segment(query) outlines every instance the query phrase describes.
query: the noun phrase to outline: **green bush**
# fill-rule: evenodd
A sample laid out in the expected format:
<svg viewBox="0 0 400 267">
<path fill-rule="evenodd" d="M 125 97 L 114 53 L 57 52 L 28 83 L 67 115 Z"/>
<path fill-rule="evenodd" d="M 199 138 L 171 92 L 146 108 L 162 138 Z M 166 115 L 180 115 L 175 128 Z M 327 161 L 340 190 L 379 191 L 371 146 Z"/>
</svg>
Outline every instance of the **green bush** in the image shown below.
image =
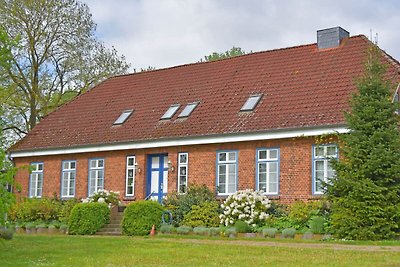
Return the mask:
<svg viewBox="0 0 400 267">
<path fill-rule="evenodd" d="M 94 234 L 107 223 L 109 222 L 110 216 L 110 210 L 106 204 L 102 203 L 82 203 L 75 205 L 71 212 L 68 224 L 69 234 L 80 234 L 78 235 Z"/>
<path fill-rule="evenodd" d="M 11 240 L 13 237 L 14 231 L 10 230 L 12 229 L 4 228 L 0 228 L 0 238 L 6 240 Z"/>
<path fill-rule="evenodd" d="M 27 222 L 34 221 L 44 221 L 48 222 L 49 221 L 58 219 L 58 212 L 61 206 L 61 204 L 58 200 L 46 198 L 27 198 L 22 201 L 15 203 L 10 209 L 8 213 L 9 219 L 13 221 L 23 221 Z"/>
<path fill-rule="evenodd" d="M 176 229 L 178 234 L 188 234 L 194 229 L 190 226 L 188 226 L 182 225 L 184 226 L 180 226 Z"/>
<path fill-rule="evenodd" d="M 72 211 L 73 207 L 79 203 L 81 203 L 76 199 L 71 199 L 67 200 L 61 200 L 61 204 L 59 209 L 58 212 L 58 221 L 67 223 L 69 219 L 71 211 Z"/>
<path fill-rule="evenodd" d="M 264 228 L 262 231 L 264 237 L 275 238 L 276 232 L 277 234 L 277 229 L 275 228 Z"/>
<path fill-rule="evenodd" d="M 166 209 L 171 211 L 173 216 L 175 226 L 180 225 L 186 214 L 191 211 L 192 207 L 195 205 L 199 205 L 204 202 L 209 201 L 215 201 L 215 196 L 213 192 L 205 185 L 193 185 L 189 186 L 186 194 L 182 194 L 175 192 L 168 194 L 164 201 L 164 205 Z"/>
<path fill-rule="evenodd" d="M 193 228 L 193 233 L 199 235 L 208 235 L 209 233 L 209 228 L 208 228 L 204 226 L 198 226 Z"/>
<path fill-rule="evenodd" d="M 197 205 L 193 205 L 191 211 L 184 215 L 184 218 L 181 224 L 190 226 L 195 227 L 199 226 L 214 227 L 218 226 L 220 221 L 219 216 L 219 204 L 215 201 L 207 201 Z"/>
<path fill-rule="evenodd" d="M 234 226 L 235 228 L 237 233 L 247 233 L 252 232 L 252 228 L 245 222 L 241 220 L 239 220 L 235 222 Z"/>
<path fill-rule="evenodd" d="M 307 203 L 301 201 L 297 201 L 291 205 L 289 209 L 289 213 L 288 215 L 289 219 L 303 226 L 306 226 L 307 222 L 309 221 L 311 217 L 319 215 L 322 207 L 322 203 L 318 201 L 307 202 Z"/>
<path fill-rule="evenodd" d="M 36 228 L 36 223 L 32 222 L 29 222 L 25 224 L 24 228 L 27 229 L 31 229 Z"/>
<path fill-rule="evenodd" d="M 296 233 L 296 229 L 292 228 L 287 228 L 283 230 L 282 233 L 282 237 L 285 238 L 294 238 L 294 237 Z"/>
<path fill-rule="evenodd" d="M 230 236 L 236 236 L 237 233 L 235 228 L 234 227 L 230 227 L 226 229 L 225 228 L 224 234 L 225 232 L 225 235 L 229 237 Z"/>
<path fill-rule="evenodd" d="M 163 233 L 171 233 L 175 231 L 174 226 L 169 224 L 162 224 L 159 229 L 160 232 Z"/>
<path fill-rule="evenodd" d="M 324 231 L 325 225 L 325 218 L 320 216 L 315 216 L 311 218 L 308 223 L 309 225 L 309 227 L 312 233 L 317 234 L 322 234 L 326 231 Z"/>
<path fill-rule="evenodd" d="M 153 201 L 138 201 L 132 203 L 128 205 L 124 211 L 124 214 L 122 222 L 122 230 L 125 235 L 132 235 L 139 236 L 148 235 L 151 230 L 153 225 L 155 225 L 156 229 L 159 229 L 161 225 L 163 210 L 164 212 L 164 207 L 157 202 Z"/>
</svg>

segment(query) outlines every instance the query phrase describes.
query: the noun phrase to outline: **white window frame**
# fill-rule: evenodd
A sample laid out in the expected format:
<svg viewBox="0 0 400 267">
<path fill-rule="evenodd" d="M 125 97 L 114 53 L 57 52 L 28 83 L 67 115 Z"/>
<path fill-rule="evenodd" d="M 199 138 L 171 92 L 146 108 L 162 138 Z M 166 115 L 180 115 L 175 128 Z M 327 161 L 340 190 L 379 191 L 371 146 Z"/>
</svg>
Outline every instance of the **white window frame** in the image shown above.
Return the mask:
<svg viewBox="0 0 400 267">
<path fill-rule="evenodd" d="M 178 184 L 177 182 L 178 189 L 178 193 L 187 193 L 188 181 L 188 153 L 178 153 Z M 181 185 L 182 187 L 181 180 L 181 176 L 184 177 L 185 177 L 185 182 L 184 186 L 185 186 L 184 190 L 181 190 Z M 185 155 L 186 157 L 186 161 L 184 162 L 181 161 L 181 154 L 182 156 Z M 182 168 L 185 169 L 185 174 L 182 174 L 181 171 Z"/>
<path fill-rule="evenodd" d="M 43 193 L 43 181 L 44 163 L 42 162 L 35 162 L 30 164 L 30 165 L 32 169 L 31 170 L 29 182 L 29 197 L 32 198 L 41 198 Z M 39 188 L 39 180 L 41 185 Z"/>
<path fill-rule="evenodd" d="M 280 165 L 279 163 L 280 153 L 279 148 L 259 148 L 261 149 L 257 149 L 257 167 L 256 165 L 257 171 L 256 170 L 257 176 L 257 180 L 256 178 L 257 186 L 257 190 L 261 190 L 260 183 L 260 165 L 265 163 L 266 167 L 266 191 L 262 194 L 269 195 L 278 195 L 279 193 L 279 182 L 280 168 L 279 170 Z M 277 181 L 276 182 L 277 186 L 276 187 L 276 191 L 272 191 L 271 189 L 271 185 L 270 176 L 274 173 L 270 170 L 272 164 L 276 164 L 276 176 Z M 266 158 L 264 159 L 260 157 L 261 152 L 265 152 L 266 154 Z M 272 157 L 271 154 L 272 150 L 276 152 L 276 157 Z"/>
<path fill-rule="evenodd" d="M 135 185 L 136 167 L 136 157 L 134 156 L 127 156 L 126 161 L 126 179 L 125 196 L 129 197 L 133 197 L 135 194 Z M 129 162 L 132 158 L 133 160 L 133 165 L 129 164 Z M 128 193 L 128 189 L 131 188 L 132 188 L 132 193 Z M 132 171 L 132 177 L 129 177 L 129 171 Z M 130 185 L 129 183 L 129 179 L 132 179 L 132 183 Z"/>
<path fill-rule="evenodd" d="M 77 164 L 75 160 L 64 160 L 66 161 L 62 161 L 62 165 L 61 182 L 61 197 L 64 198 L 71 198 L 75 196 L 76 175 L 76 164 Z M 67 177 L 66 176 L 67 184 L 67 193 L 68 194 L 64 195 L 64 189 L 65 174 Z M 74 177 L 73 180 L 73 194 L 71 194 L 69 193 L 71 189 L 71 183 L 72 177 L 71 179 L 72 173 Z M 68 164 L 68 168 L 64 168 L 64 164 Z M 73 169 L 71 166 L 73 162 L 75 166 Z"/>
<path fill-rule="evenodd" d="M 89 173 L 88 192 L 88 196 L 90 196 L 92 195 L 99 190 L 104 189 L 105 173 L 104 168 L 105 164 L 105 160 L 102 158 L 97 158 L 95 159 L 90 159 L 89 162 Z M 91 191 L 92 183 L 91 185 L 92 176 L 91 178 L 92 171 L 95 171 L 95 175 L 94 179 L 95 183 L 94 187 L 94 191 L 92 193 Z M 102 178 L 103 182 L 103 186 L 99 186 L 98 183 Z M 102 172 L 103 176 L 100 180 L 98 177 L 100 172 Z M 94 167 L 92 167 L 92 162 L 94 161 L 96 162 L 96 166 Z M 102 167 L 99 167 L 99 162 L 102 161 L 103 161 L 103 163 Z"/>
<path fill-rule="evenodd" d="M 217 154 L 217 181 L 218 195 L 225 196 L 233 194 L 237 192 L 238 180 L 238 151 L 234 150 L 229 150 L 227 151 L 218 151 Z M 229 184 L 228 180 L 229 172 L 229 167 L 234 166 L 235 175 L 234 179 L 235 185 L 235 189 L 233 192 L 229 192 Z M 226 166 L 225 181 L 225 192 L 221 193 L 220 176 L 221 176 L 220 171 L 220 166 Z M 236 156 L 234 160 L 230 160 L 228 155 L 232 153 Z M 225 154 L 225 160 L 220 160 L 220 156 L 221 154 Z"/>
<path fill-rule="evenodd" d="M 316 172 L 317 174 L 317 167 L 316 169 L 317 162 L 323 162 L 323 177 L 322 182 L 328 183 L 329 179 L 333 178 L 335 174 L 333 169 L 333 175 L 329 175 L 328 172 L 328 167 L 329 167 L 331 163 L 329 162 L 333 159 L 338 159 L 338 149 L 337 145 L 333 144 L 327 144 L 325 145 L 317 145 L 313 146 L 313 150 L 312 181 L 312 186 L 313 194 L 316 195 L 320 195 L 324 194 L 323 190 L 318 190 L 317 185 L 317 178 Z M 336 152 L 335 155 L 329 155 L 328 157 L 327 152 L 328 148 L 331 148 L 334 147 Z M 323 155 L 317 155 L 316 150 L 319 148 L 323 148 Z"/>
</svg>

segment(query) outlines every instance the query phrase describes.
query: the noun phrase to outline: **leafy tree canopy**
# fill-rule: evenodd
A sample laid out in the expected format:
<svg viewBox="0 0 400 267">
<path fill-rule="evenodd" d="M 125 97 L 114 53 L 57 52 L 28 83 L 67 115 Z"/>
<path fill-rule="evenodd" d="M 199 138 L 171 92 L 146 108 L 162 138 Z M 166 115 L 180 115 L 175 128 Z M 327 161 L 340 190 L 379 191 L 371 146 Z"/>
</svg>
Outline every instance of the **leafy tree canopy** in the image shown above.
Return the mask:
<svg viewBox="0 0 400 267">
<path fill-rule="evenodd" d="M 229 58 L 246 54 L 246 52 L 239 47 L 237 47 L 233 46 L 231 49 L 226 51 L 222 53 L 214 52 L 213 53 L 209 55 L 204 57 L 204 60 L 207 61 L 214 61 L 222 59 Z M 200 60 L 203 61 L 203 59 Z"/>
<path fill-rule="evenodd" d="M 6 65 L 1 66 L 0 75 L 3 79 L 4 90 L 0 96 L 5 112 L 3 118 L 6 123 L 4 130 L 11 130 L 20 137 L 33 128 L 40 119 L 56 108 L 110 76 L 126 73 L 129 67 L 123 56 L 119 56 L 114 48 L 108 49 L 95 36 L 96 25 L 93 21 L 87 5 L 76 0 L 0 0 L 0 23 L 3 32 L 0 36 L 5 34 L 12 40 L 18 43 L 11 45 L 0 38 L 0 49 L 6 47 L 11 49 L 11 56 L 8 60 Z"/>
</svg>

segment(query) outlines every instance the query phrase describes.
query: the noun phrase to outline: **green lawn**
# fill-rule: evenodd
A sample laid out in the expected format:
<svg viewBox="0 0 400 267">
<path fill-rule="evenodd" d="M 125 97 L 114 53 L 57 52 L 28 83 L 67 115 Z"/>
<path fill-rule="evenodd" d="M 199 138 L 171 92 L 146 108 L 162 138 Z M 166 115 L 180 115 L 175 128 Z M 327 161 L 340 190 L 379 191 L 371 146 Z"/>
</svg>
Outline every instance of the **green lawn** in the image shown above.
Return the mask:
<svg viewBox="0 0 400 267">
<path fill-rule="evenodd" d="M 286 244 L 290 245 L 297 244 L 299 247 L 274 247 L 262 245 L 264 241 L 248 241 L 244 240 L 234 241 L 228 239 L 206 240 L 199 239 L 195 240 L 190 240 L 182 238 L 158 238 L 109 237 L 87 236 L 40 236 L 18 235 L 11 241 L 0 243 L 0 266 L 255 266 L 308 266 L 312 265 L 333 266 L 400 266 L 400 251 L 380 251 L 372 251 L 341 250 L 330 247 L 326 248 L 308 248 L 302 247 L 313 243 L 291 242 L 277 242 L 282 245 Z"/>
</svg>

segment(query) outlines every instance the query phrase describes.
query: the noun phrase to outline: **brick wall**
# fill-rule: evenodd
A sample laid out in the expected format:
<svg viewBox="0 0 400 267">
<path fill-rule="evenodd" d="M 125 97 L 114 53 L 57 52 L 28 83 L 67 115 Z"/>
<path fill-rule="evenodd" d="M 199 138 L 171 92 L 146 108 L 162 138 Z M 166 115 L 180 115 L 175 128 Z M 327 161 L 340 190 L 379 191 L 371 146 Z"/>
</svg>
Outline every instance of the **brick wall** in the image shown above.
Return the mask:
<svg viewBox="0 0 400 267">
<path fill-rule="evenodd" d="M 315 138 L 308 138 L 299 138 L 218 144 L 188 146 L 146 149 L 117 151 L 47 156 L 14 159 L 16 166 L 29 165 L 30 162 L 44 162 L 44 177 L 43 196 L 60 196 L 61 164 L 63 160 L 77 160 L 76 197 L 81 198 L 87 197 L 88 187 L 88 162 L 90 158 L 105 158 L 105 189 L 121 192 L 121 199 L 130 200 L 125 198 L 125 180 L 126 156 L 135 155 L 141 172 L 136 174 L 135 185 L 135 199 L 143 199 L 146 194 L 146 165 L 147 155 L 152 154 L 167 153 L 176 171 L 169 173 L 168 188 L 169 193 L 177 188 L 177 157 L 179 152 L 189 152 L 188 179 L 189 184 L 205 184 L 215 192 L 216 186 L 216 150 L 238 150 L 238 189 L 255 188 L 256 148 L 280 147 L 280 189 L 278 197 L 272 197 L 284 203 L 290 203 L 298 199 L 306 201 L 313 198 L 312 193 L 312 176 L 311 172 L 312 158 L 312 146 L 315 142 Z M 16 182 L 22 186 L 21 196 L 28 196 L 29 173 L 27 169 L 21 169 L 16 176 Z"/>
</svg>

